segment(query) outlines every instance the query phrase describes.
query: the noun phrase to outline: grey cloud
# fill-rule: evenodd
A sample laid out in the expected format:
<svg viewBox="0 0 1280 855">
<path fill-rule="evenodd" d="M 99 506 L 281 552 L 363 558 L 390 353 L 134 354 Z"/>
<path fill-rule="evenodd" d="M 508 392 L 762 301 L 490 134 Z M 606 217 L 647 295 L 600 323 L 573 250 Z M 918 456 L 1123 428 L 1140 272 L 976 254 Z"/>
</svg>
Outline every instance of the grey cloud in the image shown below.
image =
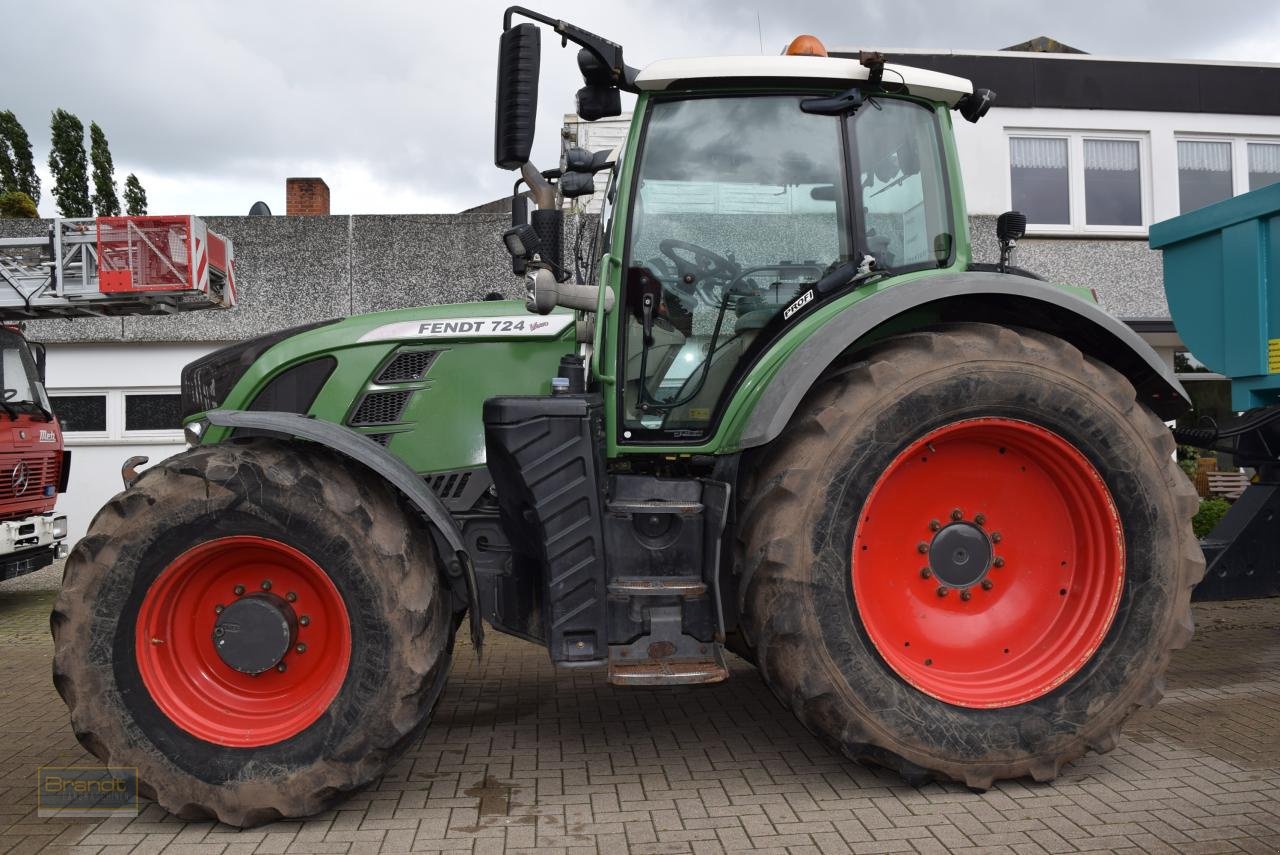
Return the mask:
<svg viewBox="0 0 1280 855">
<path fill-rule="evenodd" d="M 277 186 L 304 164 L 324 174 L 324 163 L 359 163 L 384 186 L 411 186 L 460 209 L 507 193 L 513 176 L 491 167 L 494 57 L 504 3 L 348 2 L 190 2 L 183 0 L 71 5 L 0 0 L 0 22 L 21 22 L 22 39 L 8 39 L 0 60 L 0 79 L 7 81 L 0 108 L 14 109 L 39 145 L 46 141 L 49 112 L 61 106 L 105 127 L 117 161 L 156 176 L 194 175 Z M 1203 2 L 975 2 L 794 0 L 785 3 L 641 2 L 545 5 L 540 8 L 623 43 L 633 65 L 669 55 L 775 52 L 798 32 L 814 32 L 830 45 L 993 49 L 1044 33 L 1094 53 L 1167 57 L 1214 57 L 1237 41 L 1268 32 L 1280 36 L 1280 12 L 1242 3 L 1217 3 L 1209 28 Z M 578 85 L 573 54 L 545 32 L 538 161 L 548 164 L 557 157 L 559 124 Z M 342 211 L 379 213 L 378 198 L 343 200 Z M 199 197 L 185 207 L 203 212 Z"/>
</svg>

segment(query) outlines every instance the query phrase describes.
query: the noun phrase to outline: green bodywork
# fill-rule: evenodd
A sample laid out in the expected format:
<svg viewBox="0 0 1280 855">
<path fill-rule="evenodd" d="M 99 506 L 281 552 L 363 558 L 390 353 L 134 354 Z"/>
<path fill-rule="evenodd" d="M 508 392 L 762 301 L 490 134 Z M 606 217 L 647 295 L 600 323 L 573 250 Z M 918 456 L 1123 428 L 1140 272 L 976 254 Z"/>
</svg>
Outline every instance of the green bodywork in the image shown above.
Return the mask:
<svg viewBox="0 0 1280 855">
<path fill-rule="evenodd" d="M 522 302 L 490 301 L 390 311 L 358 316 L 291 336 L 264 352 L 234 386 L 221 408 L 245 410 L 272 377 L 291 367 L 322 356 L 332 356 L 337 364 L 309 411 L 311 416 L 338 423 L 347 423 L 354 405 L 368 390 L 390 388 L 375 385 L 374 378 L 393 353 L 402 348 L 441 351 L 425 380 L 395 385 L 395 389 L 414 390 L 401 421 L 394 425 L 352 428 L 364 434 L 391 434 L 386 447 L 418 472 L 427 473 L 482 466 L 485 461 L 482 415 L 483 402 L 494 395 L 547 395 L 561 356 L 574 350 L 574 326 L 570 324 L 555 338 L 532 338 L 516 330 L 504 337 L 487 339 L 441 337 L 425 339 L 413 335 L 363 342 L 360 337 L 391 324 L 417 324 L 454 318 L 511 317 L 522 316 L 535 323 L 540 318 L 526 313 Z M 205 444 L 229 439 L 229 429 L 213 427 L 205 434 Z"/>
<path fill-rule="evenodd" d="M 364 393 L 377 387 L 373 379 L 394 352 L 402 348 L 441 350 L 426 380 L 397 387 L 416 390 L 399 424 L 355 429 L 364 434 L 385 435 L 387 448 L 421 474 L 482 466 L 485 461 L 482 410 L 485 399 L 499 395 L 547 395 L 561 357 L 578 349 L 572 322 L 553 338 L 528 336 L 516 330 L 506 337 L 479 339 L 466 337 L 422 339 L 414 335 L 361 342 L 361 337 L 382 326 L 461 318 L 519 316 L 537 321 L 519 302 L 504 301 L 421 307 L 354 317 L 294 335 L 267 349 L 236 383 L 222 404 L 223 409 L 247 409 L 269 380 L 283 370 L 321 356 L 332 356 L 337 364 L 309 411 L 310 416 L 345 424 Z M 961 172 L 952 131 L 951 112 L 944 103 L 929 104 L 939 118 L 955 235 L 951 264 L 945 267 L 880 278 L 833 299 L 803 316 L 758 359 L 732 392 L 712 434 L 694 444 L 628 446 L 620 440 L 616 402 L 619 343 L 625 318 L 621 291 L 630 197 L 649 94 L 640 94 L 634 119 L 616 171 L 613 216 L 597 269 L 601 295 L 590 366 L 604 398 L 608 458 L 614 459 L 630 455 L 722 454 L 740 451 L 743 431 L 768 384 L 797 348 L 849 306 L 906 282 L 965 271 L 972 260 Z M 885 327 L 899 332 L 937 320 L 927 312 L 915 309 Z M 229 429 L 213 427 L 204 436 L 203 443 L 228 440 Z M 616 309 L 604 313 L 605 290 L 616 294 Z M 1056 286 L 1088 300 L 1094 299 L 1086 289 Z"/>
</svg>

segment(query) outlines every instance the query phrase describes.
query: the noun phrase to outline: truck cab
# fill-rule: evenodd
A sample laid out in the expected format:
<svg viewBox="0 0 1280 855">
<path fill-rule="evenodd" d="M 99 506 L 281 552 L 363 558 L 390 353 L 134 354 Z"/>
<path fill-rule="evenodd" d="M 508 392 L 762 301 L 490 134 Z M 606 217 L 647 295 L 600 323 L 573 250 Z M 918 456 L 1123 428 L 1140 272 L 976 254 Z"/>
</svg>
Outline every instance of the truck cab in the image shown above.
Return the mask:
<svg viewBox="0 0 1280 855">
<path fill-rule="evenodd" d="M 0 326 L 0 501 L 0 581 L 39 570 L 67 554 L 67 516 L 54 512 L 58 494 L 66 491 L 69 474 L 70 452 L 64 449 L 61 428 L 50 407 L 43 381 L 43 347 L 33 347 L 17 326 Z"/>
</svg>

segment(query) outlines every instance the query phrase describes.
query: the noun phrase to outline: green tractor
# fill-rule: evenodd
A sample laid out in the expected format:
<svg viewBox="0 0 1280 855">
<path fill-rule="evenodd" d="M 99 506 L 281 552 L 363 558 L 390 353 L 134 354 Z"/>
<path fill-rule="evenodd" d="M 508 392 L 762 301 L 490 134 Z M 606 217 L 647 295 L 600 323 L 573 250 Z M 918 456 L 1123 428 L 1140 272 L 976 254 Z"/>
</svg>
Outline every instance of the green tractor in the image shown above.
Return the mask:
<svg viewBox="0 0 1280 855">
<path fill-rule="evenodd" d="M 809 36 L 783 55 L 659 61 L 639 71 L 624 63 L 620 46 L 566 23 L 513 6 L 506 13 L 498 63 L 495 164 L 519 172 L 537 209 L 517 203 L 505 242 L 528 299 L 418 308 L 333 320 L 234 344 L 186 366 L 181 384 L 190 449 L 148 469 L 102 509 L 70 558 L 54 613 L 55 679 L 81 743 L 108 764 L 138 767 L 144 791 L 180 817 L 211 816 L 236 826 L 313 813 L 378 777 L 430 720 L 463 622 L 478 650 L 488 628 L 544 646 L 556 667 L 598 669 L 618 686 L 713 683 L 727 678 L 726 650 L 747 659 L 806 727 L 849 757 L 897 769 L 910 783 L 951 779 L 977 789 L 1021 775 L 1045 782 L 1086 751 L 1111 749 L 1128 715 L 1159 700 L 1169 654 L 1192 636 L 1189 595 L 1204 567 L 1189 521 L 1197 505 L 1164 422 L 1186 409 L 1186 395 L 1159 357 L 1080 288 L 1048 283 L 1007 263 L 974 263 L 951 115 L 979 121 L 994 95 L 954 76 L 888 64 L 880 54 L 832 58 Z M 621 90 L 637 94 L 630 136 L 616 152 L 568 151 L 564 168 L 540 173 L 531 163 L 542 25 L 580 47 L 578 111 L 587 121 L 619 114 Z M 560 200 L 585 196 L 607 175 L 598 227 L 569 242 Z M 1022 235 L 1018 217 L 1005 215 L 999 230 L 1006 251 Z"/>
</svg>

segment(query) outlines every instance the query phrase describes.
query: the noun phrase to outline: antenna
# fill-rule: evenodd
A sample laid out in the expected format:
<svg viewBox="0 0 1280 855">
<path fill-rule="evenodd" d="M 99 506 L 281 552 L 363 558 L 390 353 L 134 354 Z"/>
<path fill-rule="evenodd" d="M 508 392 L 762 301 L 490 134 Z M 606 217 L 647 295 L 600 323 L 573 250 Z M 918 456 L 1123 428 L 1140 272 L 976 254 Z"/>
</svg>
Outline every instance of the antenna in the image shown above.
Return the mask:
<svg viewBox="0 0 1280 855">
<path fill-rule="evenodd" d="M 756 11 L 759 48 L 760 55 L 763 55 L 763 45 L 761 19 L 758 8 Z"/>
</svg>

